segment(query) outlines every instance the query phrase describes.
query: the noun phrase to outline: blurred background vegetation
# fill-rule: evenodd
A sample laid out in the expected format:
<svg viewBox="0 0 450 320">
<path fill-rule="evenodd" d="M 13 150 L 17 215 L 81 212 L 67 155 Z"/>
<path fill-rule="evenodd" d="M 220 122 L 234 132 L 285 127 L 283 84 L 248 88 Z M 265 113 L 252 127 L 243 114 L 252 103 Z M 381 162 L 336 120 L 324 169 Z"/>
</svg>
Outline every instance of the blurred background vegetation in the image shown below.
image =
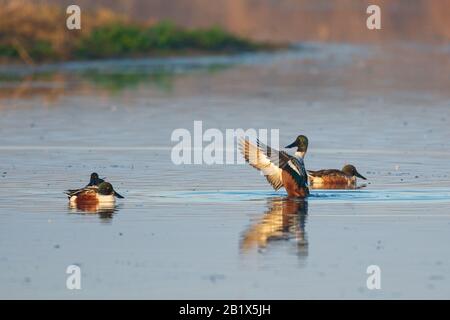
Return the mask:
<svg viewBox="0 0 450 320">
<path fill-rule="evenodd" d="M 91 59 L 112 57 L 160 55 L 236 52 L 284 47 L 289 43 L 305 41 L 350 42 L 375 42 L 420 41 L 446 43 L 450 42 L 450 0 L 429 1 L 425 0 L 236 0 L 51 0 L 0 0 L 0 61 L 20 60 L 29 63 L 50 60 Z M 366 7 L 371 4 L 378 4 L 382 10 L 382 31 L 371 31 L 366 28 Z M 68 30 L 65 26 L 67 15 L 65 11 L 69 4 L 78 4 L 82 11 L 82 29 L 78 31 Z"/>
<path fill-rule="evenodd" d="M 419 41 L 449 42 L 450 38 L 450 0 L 255 0 L 94 0 L 32 0 L 36 3 L 66 5 L 76 3 L 86 10 L 107 8 L 114 12 L 122 14 L 133 20 L 151 23 L 167 19 L 178 25 L 189 28 L 207 28 L 213 25 L 217 25 L 234 34 L 260 41 L 281 42 L 299 42 L 307 40 L 318 41 L 349 42 Z M 379 5 L 382 11 L 382 32 L 374 32 L 366 28 L 366 8 L 372 4 Z"/>
<path fill-rule="evenodd" d="M 263 49 L 275 49 L 274 45 L 261 41 L 257 42 L 230 33 L 217 26 L 205 28 L 191 28 L 181 27 L 168 20 L 164 20 L 153 22 L 142 22 L 114 12 L 106 8 L 93 8 L 89 10 L 82 10 L 82 30 L 68 30 L 65 25 L 68 16 L 65 11 L 66 7 L 53 4 L 45 4 L 22 0 L 0 2 L 0 59 L 4 61 L 19 60 L 32 64 L 36 62 L 45 61 L 80 59 L 92 59 L 130 56 L 157 55 L 190 54 L 209 52 L 215 53 L 251 51 Z"/>
</svg>

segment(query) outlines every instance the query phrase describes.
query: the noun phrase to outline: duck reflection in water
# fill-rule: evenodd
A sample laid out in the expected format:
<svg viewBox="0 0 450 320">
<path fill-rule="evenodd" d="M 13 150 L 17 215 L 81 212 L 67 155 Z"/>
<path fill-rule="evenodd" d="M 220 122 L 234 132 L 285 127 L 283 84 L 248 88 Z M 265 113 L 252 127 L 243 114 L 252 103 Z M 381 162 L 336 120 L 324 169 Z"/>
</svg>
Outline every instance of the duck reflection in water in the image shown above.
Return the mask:
<svg viewBox="0 0 450 320">
<path fill-rule="evenodd" d="M 78 203 L 80 204 L 74 203 L 70 203 L 69 206 L 71 213 L 86 214 L 98 214 L 100 218 L 112 218 L 114 213 L 118 210 L 118 206 L 113 203 Z"/>
<path fill-rule="evenodd" d="M 305 228 L 308 210 L 308 205 L 307 201 L 303 199 L 281 198 L 274 198 L 269 200 L 268 206 L 268 210 L 260 220 L 248 228 L 243 234 L 241 239 L 240 248 L 243 253 L 247 253 L 254 248 L 261 250 L 267 247 L 270 242 L 274 242 L 280 240 L 290 240 L 294 239 L 297 247 L 297 252 L 300 257 L 306 257 L 308 254 L 308 244 L 307 235 Z"/>
</svg>

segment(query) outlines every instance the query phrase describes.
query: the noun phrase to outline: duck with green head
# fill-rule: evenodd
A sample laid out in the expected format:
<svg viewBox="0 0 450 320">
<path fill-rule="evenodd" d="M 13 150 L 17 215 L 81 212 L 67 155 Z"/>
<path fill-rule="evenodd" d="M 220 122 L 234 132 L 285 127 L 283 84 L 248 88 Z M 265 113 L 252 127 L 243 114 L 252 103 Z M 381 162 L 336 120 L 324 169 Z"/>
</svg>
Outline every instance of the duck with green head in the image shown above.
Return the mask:
<svg viewBox="0 0 450 320">
<path fill-rule="evenodd" d="M 285 148 L 291 148 L 296 147 L 297 149 L 293 156 L 284 151 L 279 151 L 264 144 L 257 140 L 256 144 L 251 142 L 247 139 L 243 139 L 239 141 L 239 148 L 245 159 L 249 164 L 264 174 L 267 180 L 275 190 L 279 190 L 283 186 L 286 190 L 289 197 L 304 198 L 309 195 L 308 180 L 307 174 L 303 160 L 308 148 L 308 141 L 307 137 L 303 135 L 299 135 L 295 141 Z"/>
<path fill-rule="evenodd" d="M 90 186 L 75 190 L 67 190 L 66 193 L 68 196 L 70 204 L 80 205 L 85 204 L 115 203 L 115 197 L 120 198 L 125 198 L 116 192 L 110 182 L 103 182 L 98 185 Z"/>
<path fill-rule="evenodd" d="M 286 148 L 292 148 L 296 147 L 297 149 L 294 155 L 298 158 L 300 158 L 304 159 L 305 156 L 307 151 L 309 142 L 307 137 L 303 135 L 299 135 L 294 142 L 286 146 Z"/>
</svg>

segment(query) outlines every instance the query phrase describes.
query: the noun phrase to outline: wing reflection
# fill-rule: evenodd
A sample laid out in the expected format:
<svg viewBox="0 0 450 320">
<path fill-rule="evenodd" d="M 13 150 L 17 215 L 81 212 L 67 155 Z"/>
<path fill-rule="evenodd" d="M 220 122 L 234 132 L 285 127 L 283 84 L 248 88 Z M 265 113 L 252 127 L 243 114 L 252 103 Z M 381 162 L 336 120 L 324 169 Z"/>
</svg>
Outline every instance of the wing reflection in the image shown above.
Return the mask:
<svg viewBox="0 0 450 320">
<path fill-rule="evenodd" d="M 251 226 L 243 233 L 240 244 L 240 249 L 244 254 L 255 248 L 260 249 L 266 248 L 270 242 L 281 240 L 290 240 L 295 239 L 297 246 L 297 253 L 301 256 L 308 256 L 308 245 L 307 234 L 305 230 L 308 208 L 308 204 L 306 200 L 302 199 L 275 198 L 269 200 L 268 206 L 268 210 L 261 219 Z"/>
</svg>

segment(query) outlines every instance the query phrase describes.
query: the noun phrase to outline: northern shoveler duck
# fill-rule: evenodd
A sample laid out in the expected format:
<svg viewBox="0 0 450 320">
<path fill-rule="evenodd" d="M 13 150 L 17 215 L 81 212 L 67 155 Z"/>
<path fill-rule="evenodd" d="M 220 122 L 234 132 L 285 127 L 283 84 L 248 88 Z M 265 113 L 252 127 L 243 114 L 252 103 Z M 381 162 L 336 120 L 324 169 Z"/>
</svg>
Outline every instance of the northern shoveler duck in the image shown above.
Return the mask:
<svg viewBox="0 0 450 320">
<path fill-rule="evenodd" d="M 268 181 L 276 191 L 283 187 L 286 189 L 289 197 L 297 197 L 304 198 L 309 196 L 308 179 L 303 160 L 308 148 L 308 140 L 306 136 L 300 134 L 294 142 L 285 148 L 297 147 L 297 150 L 293 156 L 283 151 L 279 151 L 263 144 L 258 140 L 256 145 L 252 143 L 247 139 L 243 139 L 239 141 L 239 148 L 245 159 L 249 164 L 263 173 Z"/>
<path fill-rule="evenodd" d="M 102 183 L 105 182 L 104 179 L 99 178 L 99 176 L 96 172 L 92 172 L 90 176 L 90 180 L 86 187 L 93 186 L 97 186 Z M 65 191 L 67 192 L 65 193 L 71 193 L 81 190 L 79 189 L 70 189 Z"/>
<path fill-rule="evenodd" d="M 316 171 L 308 170 L 308 174 L 311 188 L 319 189 L 352 189 L 356 187 L 356 178 L 358 177 L 362 179 L 367 180 L 366 178 L 359 173 L 353 165 L 345 165 L 342 170 L 332 169 L 320 170 Z"/>
<path fill-rule="evenodd" d="M 96 186 L 89 186 L 76 190 L 67 190 L 66 193 L 68 195 L 70 204 L 79 206 L 91 204 L 111 203 L 115 203 L 115 197 L 120 198 L 124 198 L 114 190 L 112 185 L 107 182 L 103 182 Z"/>
</svg>

